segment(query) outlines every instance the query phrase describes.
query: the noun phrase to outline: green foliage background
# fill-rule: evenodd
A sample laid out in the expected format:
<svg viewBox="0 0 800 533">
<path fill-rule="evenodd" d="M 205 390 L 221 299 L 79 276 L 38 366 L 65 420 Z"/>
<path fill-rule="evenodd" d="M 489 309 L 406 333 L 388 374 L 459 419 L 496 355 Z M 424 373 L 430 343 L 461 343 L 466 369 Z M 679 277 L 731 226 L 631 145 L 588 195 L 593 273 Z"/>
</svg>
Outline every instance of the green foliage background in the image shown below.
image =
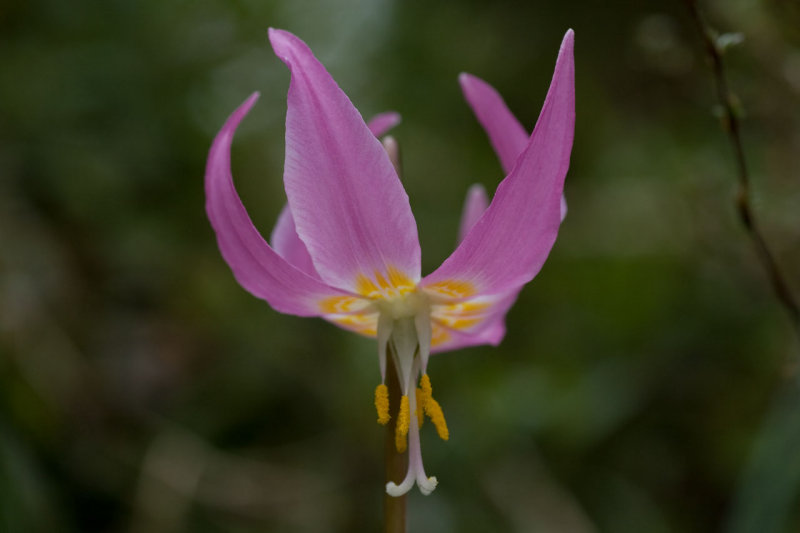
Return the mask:
<svg viewBox="0 0 800 533">
<path fill-rule="evenodd" d="M 202 181 L 207 148 L 228 114 L 255 89 L 263 96 L 238 132 L 232 157 L 237 187 L 257 226 L 267 235 L 282 205 L 283 124 L 289 73 L 269 49 L 266 27 L 285 28 L 304 38 L 365 116 L 393 108 L 405 121 L 394 132 L 404 152 L 404 180 L 420 230 L 424 272 L 431 272 L 453 249 L 463 194 L 476 181 L 492 191 L 503 175 L 486 138 L 459 93 L 457 73 L 468 71 L 493 83 L 528 129 L 535 123 L 565 29 L 576 30 L 577 130 L 566 190 L 570 210 L 549 261 L 508 316 L 508 335 L 500 347 L 468 349 L 435 357 L 429 368 L 453 436 L 446 444 L 423 430 L 425 467 L 441 481 L 433 496 L 409 496 L 411 532 L 789 532 L 800 528 L 800 397 L 793 386 L 799 345 L 733 212 L 734 172 L 730 149 L 714 115 L 713 89 L 702 48 L 683 2 L 338 0 L 329 2 L 242 0 L 7 0 L 0 9 L 0 532 L 334 532 L 379 530 L 381 513 L 382 431 L 374 422 L 372 392 L 379 379 L 374 343 L 315 320 L 280 315 L 239 288 L 221 257 L 204 213 Z M 702 4 L 715 28 L 744 33 L 745 42 L 727 53 L 732 83 L 745 109 L 744 138 L 753 173 L 755 206 L 766 235 L 796 290 L 800 279 L 800 7 L 791 0 L 716 0 Z"/>
</svg>

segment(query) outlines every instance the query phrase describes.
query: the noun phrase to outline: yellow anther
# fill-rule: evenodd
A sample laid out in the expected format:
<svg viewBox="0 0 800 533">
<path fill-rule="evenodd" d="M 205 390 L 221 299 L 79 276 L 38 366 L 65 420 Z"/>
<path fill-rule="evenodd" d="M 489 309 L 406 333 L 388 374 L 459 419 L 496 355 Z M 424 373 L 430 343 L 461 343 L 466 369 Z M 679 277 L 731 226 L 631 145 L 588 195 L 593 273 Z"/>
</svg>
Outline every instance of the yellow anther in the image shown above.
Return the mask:
<svg viewBox="0 0 800 533">
<path fill-rule="evenodd" d="M 426 372 L 422 377 L 420 381 L 420 387 L 423 399 L 422 403 L 423 409 L 428 400 L 432 399 L 432 387 L 431 382 L 429 377 Z"/>
<path fill-rule="evenodd" d="M 415 411 L 418 421 L 418 427 L 421 428 L 424 422 L 424 409 L 423 402 L 424 398 L 422 389 L 416 388 L 415 395 L 416 393 L 416 411 Z"/>
<path fill-rule="evenodd" d="M 425 413 L 431 420 L 435 427 L 440 438 L 444 440 L 449 440 L 449 431 L 440 404 L 433 398 L 432 391 L 432 386 L 428 375 L 424 374 L 420 381 L 420 391 L 421 403 Z"/>
<path fill-rule="evenodd" d="M 408 395 L 403 395 L 402 397 L 395 430 L 395 440 L 396 448 L 399 453 L 405 452 L 407 448 L 407 435 L 409 431 L 410 419 L 410 407 Z"/>
<path fill-rule="evenodd" d="M 425 403 L 425 414 L 429 417 L 436 428 L 439 437 L 443 440 L 449 440 L 449 432 L 440 404 L 435 399 L 431 398 Z"/>
<path fill-rule="evenodd" d="M 379 384 L 375 390 L 375 405 L 378 417 L 377 422 L 382 425 L 386 425 L 390 421 L 388 387 L 384 384 Z"/>
</svg>

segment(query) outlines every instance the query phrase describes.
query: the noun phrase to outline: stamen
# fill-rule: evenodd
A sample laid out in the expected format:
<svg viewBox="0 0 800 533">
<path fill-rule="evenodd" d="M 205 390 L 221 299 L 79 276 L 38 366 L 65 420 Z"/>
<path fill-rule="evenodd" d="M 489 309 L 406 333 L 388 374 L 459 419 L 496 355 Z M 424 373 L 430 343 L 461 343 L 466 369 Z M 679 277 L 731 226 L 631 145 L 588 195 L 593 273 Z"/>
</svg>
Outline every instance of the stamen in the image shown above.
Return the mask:
<svg viewBox="0 0 800 533">
<path fill-rule="evenodd" d="M 377 422 L 382 425 L 386 425 L 390 421 L 388 387 L 382 383 L 375 388 L 375 405 L 378 417 Z"/>
<path fill-rule="evenodd" d="M 394 497 L 400 496 L 408 492 L 412 487 L 415 481 L 423 495 L 429 495 L 436 487 L 438 482 L 435 476 L 429 477 L 426 475 L 422 461 L 419 436 L 419 430 L 416 416 L 411 420 L 408 438 L 408 470 L 406 476 L 399 485 L 391 481 L 386 484 L 386 493 Z M 417 405 L 416 394 L 411 397 L 409 408 L 416 411 L 422 407 Z M 419 372 L 418 360 L 414 366 L 414 371 Z"/>
<path fill-rule="evenodd" d="M 436 428 L 439 437 L 443 440 L 449 440 L 449 430 L 446 423 L 441 406 L 433 397 L 432 392 L 432 386 L 428 374 L 423 374 L 420 383 L 420 388 L 422 400 L 422 406 L 426 415 L 430 418 Z"/>
<path fill-rule="evenodd" d="M 395 430 L 395 443 L 398 453 L 402 453 L 406 451 L 407 447 L 407 437 L 410 425 L 410 411 L 409 398 L 406 394 L 401 397 L 401 403 Z"/>
<path fill-rule="evenodd" d="M 429 376 L 424 372 L 420 381 L 420 387 L 423 394 L 424 401 L 423 406 L 424 407 L 428 400 L 432 398 L 432 385 Z"/>
<path fill-rule="evenodd" d="M 438 434 L 441 439 L 446 441 L 449 440 L 449 431 L 440 405 L 434 398 L 429 398 L 425 405 L 425 414 L 427 414 L 436 428 Z"/>
<path fill-rule="evenodd" d="M 416 406 L 415 413 L 417 417 L 419 429 L 423 426 L 424 422 L 424 412 L 423 408 L 424 402 L 423 391 L 418 387 L 415 392 L 416 398 Z"/>
<path fill-rule="evenodd" d="M 385 383 L 387 360 L 387 352 L 388 344 L 393 328 L 393 321 L 383 313 L 378 316 L 377 333 L 379 363 L 381 378 L 381 382 Z"/>
</svg>

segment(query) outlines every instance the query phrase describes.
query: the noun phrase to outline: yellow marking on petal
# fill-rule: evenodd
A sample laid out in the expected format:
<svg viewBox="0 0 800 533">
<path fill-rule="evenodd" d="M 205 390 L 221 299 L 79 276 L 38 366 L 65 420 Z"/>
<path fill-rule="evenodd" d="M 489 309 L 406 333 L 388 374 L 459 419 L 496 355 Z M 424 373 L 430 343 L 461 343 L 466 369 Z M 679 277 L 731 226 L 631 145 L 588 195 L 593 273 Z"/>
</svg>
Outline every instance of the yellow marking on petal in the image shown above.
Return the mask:
<svg viewBox="0 0 800 533">
<path fill-rule="evenodd" d="M 388 299 L 407 294 L 416 290 L 416 284 L 405 274 L 393 266 L 388 266 L 385 275 L 384 272 L 376 269 L 369 278 L 366 274 L 360 274 L 356 277 L 355 284 L 355 289 L 357 293 L 363 296 L 374 299 Z"/>
<path fill-rule="evenodd" d="M 375 283 L 363 274 L 359 274 L 356 279 L 355 288 L 356 288 L 356 292 L 364 296 L 372 298 L 379 296 L 380 292 L 378 288 Z"/>
<path fill-rule="evenodd" d="M 398 453 L 402 453 L 406 451 L 407 447 L 407 437 L 410 425 L 410 405 L 408 395 L 403 395 L 402 397 L 395 430 L 395 443 Z"/>
<path fill-rule="evenodd" d="M 435 318 L 443 324 L 453 329 L 462 330 L 471 328 L 482 321 L 483 317 L 473 318 L 459 318 L 448 316 L 439 316 Z"/>
<path fill-rule="evenodd" d="M 446 297 L 461 298 L 472 296 L 477 292 L 473 284 L 467 281 L 451 279 L 438 282 L 425 287 L 427 290 L 435 292 Z"/>
<path fill-rule="evenodd" d="M 384 384 L 379 384 L 375 390 L 375 405 L 378 417 L 377 422 L 382 425 L 386 425 L 390 421 L 388 387 Z"/>
<path fill-rule="evenodd" d="M 388 290 L 391 286 L 389 282 L 384 278 L 380 271 L 376 270 L 375 273 L 375 278 L 379 287 L 384 290 Z"/>
<path fill-rule="evenodd" d="M 431 345 L 436 346 L 441 344 L 450 340 L 450 334 L 443 328 L 433 323 L 432 328 L 432 334 Z"/>
<path fill-rule="evenodd" d="M 424 415 L 423 398 L 424 398 L 422 389 L 416 388 L 415 395 L 416 393 L 416 406 L 417 406 L 415 414 L 416 414 L 418 421 L 418 427 L 421 428 L 424 423 Z"/>
<path fill-rule="evenodd" d="M 365 302 L 359 298 L 351 296 L 333 296 L 322 300 L 319 302 L 319 306 L 322 312 L 326 314 L 332 314 L 345 313 L 357 310 L 360 307 L 364 306 Z"/>
<path fill-rule="evenodd" d="M 461 314 L 468 314 L 479 313 L 491 307 L 491 303 L 487 302 L 465 301 L 443 307 L 443 311 L 448 313 Z"/>
<path fill-rule="evenodd" d="M 409 277 L 399 270 L 391 266 L 388 267 L 389 282 L 394 287 L 402 294 L 414 291 L 416 287 L 414 282 Z"/>
<path fill-rule="evenodd" d="M 343 315 L 325 316 L 326 319 L 342 327 L 356 332 L 363 335 L 373 337 L 377 335 L 377 314 L 355 314 Z"/>
<path fill-rule="evenodd" d="M 429 376 L 425 373 L 421 378 L 419 391 L 422 398 L 422 405 L 426 415 L 430 418 L 436 429 L 439 436 L 442 440 L 449 440 L 449 431 L 440 404 L 433 398 L 432 387 Z"/>
</svg>

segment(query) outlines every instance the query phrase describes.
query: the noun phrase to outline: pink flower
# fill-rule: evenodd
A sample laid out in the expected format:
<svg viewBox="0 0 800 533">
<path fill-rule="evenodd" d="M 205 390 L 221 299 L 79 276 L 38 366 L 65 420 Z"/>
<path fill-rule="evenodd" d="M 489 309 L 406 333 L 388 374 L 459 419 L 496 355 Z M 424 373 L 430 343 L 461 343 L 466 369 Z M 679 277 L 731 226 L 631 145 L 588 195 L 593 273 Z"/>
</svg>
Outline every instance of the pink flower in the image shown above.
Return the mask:
<svg viewBox="0 0 800 533">
<path fill-rule="evenodd" d="M 568 31 L 561 45 L 552 82 L 534 131 L 529 137 L 492 87 L 477 78 L 463 73 L 459 80 L 467 99 L 486 130 L 508 176 L 500 183 L 490 205 L 482 187 L 470 188 L 461 222 L 460 245 L 438 269 L 423 278 L 420 272 L 420 249 L 416 225 L 405 193 L 387 152 L 376 137 L 400 120 L 396 114 L 383 114 L 371 122 L 372 130 L 305 43 L 287 31 L 270 29 L 269 36 L 276 55 L 288 65 L 292 75 L 288 95 L 284 181 L 288 201 L 267 244 L 253 225 L 234 188 L 230 168 L 230 148 L 235 129 L 259 97 L 254 93 L 229 118 L 210 148 L 205 179 L 206 209 L 222 254 L 241 286 L 280 312 L 302 316 L 318 316 L 348 330 L 377 339 L 382 383 L 376 389 L 375 402 L 381 424 L 390 420 L 385 374 L 387 352 L 392 354 L 403 394 L 396 427 L 398 451 L 409 450 L 409 473 L 401 484 L 387 483 L 387 493 L 397 496 L 409 491 L 415 482 L 425 495 L 434 490 L 437 480 L 424 473 L 419 441 L 419 427 L 425 413 L 444 439 L 449 436 L 440 406 L 434 399 L 426 371 L 430 353 L 483 344 L 497 345 L 505 335 L 504 317 L 522 287 L 537 275 L 555 241 L 565 207 L 561 195 L 569 163 L 574 127 L 573 31 Z"/>
</svg>

